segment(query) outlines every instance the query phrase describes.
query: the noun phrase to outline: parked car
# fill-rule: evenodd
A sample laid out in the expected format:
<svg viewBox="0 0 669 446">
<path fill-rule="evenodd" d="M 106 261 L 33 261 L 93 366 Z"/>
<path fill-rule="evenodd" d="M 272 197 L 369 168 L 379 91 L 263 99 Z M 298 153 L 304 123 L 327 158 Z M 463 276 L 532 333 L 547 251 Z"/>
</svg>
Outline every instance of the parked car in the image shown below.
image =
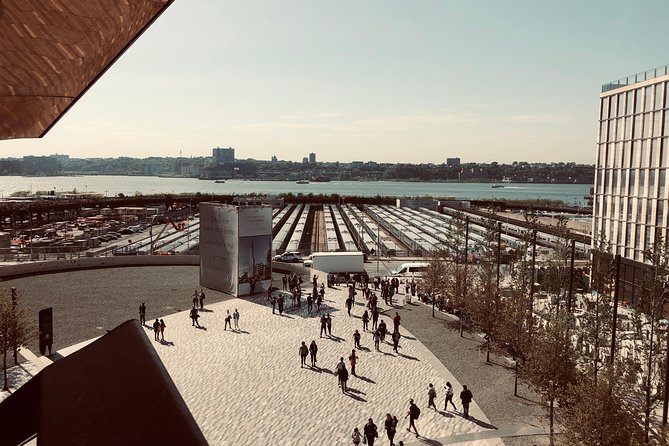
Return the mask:
<svg viewBox="0 0 669 446">
<path fill-rule="evenodd" d="M 135 232 L 132 230 L 128 228 L 124 228 L 117 231 L 121 234 L 126 235 L 134 234 Z"/>
<path fill-rule="evenodd" d="M 301 254 L 298 252 L 285 252 L 282 254 L 274 256 L 273 260 L 276 261 L 291 263 L 295 263 L 302 262 L 303 260 Z"/>
<path fill-rule="evenodd" d="M 313 254 L 311 254 L 303 261 L 303 265 L 306 267 L 311 267 L 313 262 Z"/>
</svg>

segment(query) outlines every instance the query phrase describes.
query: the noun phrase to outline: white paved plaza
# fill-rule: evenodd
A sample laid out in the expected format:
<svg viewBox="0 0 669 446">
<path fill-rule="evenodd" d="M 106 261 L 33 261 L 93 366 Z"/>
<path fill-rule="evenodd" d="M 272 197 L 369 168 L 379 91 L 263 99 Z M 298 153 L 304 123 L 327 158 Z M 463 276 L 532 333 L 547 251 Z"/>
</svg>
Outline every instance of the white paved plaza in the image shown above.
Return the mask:
<svg viewBox="0 0 669 446">
<path fill-rule="evenodd" d="M 373 418 L 379 429 L 378 445 L 389 444 L 382 426 L 387 412 L 400 419 L 395 442 L 403 440 L 406 445 L 450 443 L 460 435 L 489 431 L 488 420 L 475 403 L 470 406 L 470 420 L 464 419 L 459 412 L 443 411 L 445 381 L 450 381 L 455 389 L 457 407 L 462 409 L 458 396 L 462 386 L 436 358 L 408 332 L 401 327 L 400 355 L 392 353 L 392 345 L 384 343 L 379 353 L 374 351 L 372 334 L 362 332 L 361 318 L 348 316 L 344 309 L 345 291 L 328 289 L 324 303 L 333 320 L 333 338 L 319 338 L 319 318 L 314 314 L 307 316 L 304 300 L 300 313 L 290 309 L 282 316 L 274 315 L 264 296 L 252 300 L 238 299 L 207 306 L 208 311 L 201 313 L 200 323 L 206 330 L 192 327 L 187 311 L 165 317 L 165 344 L 153 341 L 153 331 L 147 333 L 208 441 L 213 445 L 321 445 L 352 444 L 350 436 L 355 426 L 361 430 L 369 417 Z M 348 382 L 349 393 L 343 395 L 332 372 L 342 355 L 350 371 L 347 358 L 353 347 L 352 334 L 356 328 L 363 334 L 357 367 L 358 377 L 351 376 Z M 301 368 L 298 348 L 303 340 L 308 344 L 315 339 L 319 347 L 317 368 Z M 408 420 L 404 418 L 410 397 L 422 408 L 417 424 L 421 438 L 407 432 Z M 236 309 L 240 312 L 240 332 L 224 330 L 225 311 Z M 489 435 L 465 435 L 459 438 L 484 438 L 457 443 L 463 445 L 499 445 L 502 441 Z M 438 390 L 437 411 L 427 408 L 427 383 L 433 383 Z M 365 308 L 359 301 L 352 312 L 359 317 Z M 382 315 L 391 330 L 393 321 Z"/>
</svg>

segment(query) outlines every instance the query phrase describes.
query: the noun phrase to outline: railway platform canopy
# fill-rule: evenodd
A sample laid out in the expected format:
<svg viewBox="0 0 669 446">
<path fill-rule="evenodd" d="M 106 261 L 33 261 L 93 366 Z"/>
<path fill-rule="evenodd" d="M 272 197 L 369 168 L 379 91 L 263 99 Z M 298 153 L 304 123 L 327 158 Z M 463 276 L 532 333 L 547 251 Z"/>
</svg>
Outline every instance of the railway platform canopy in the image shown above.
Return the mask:
<svg viewBox="0 0 669 446">
<path fill-rule="evenodd" d="M 166 9 L 174 0 L 5 0 L 0 3 L 0 121 L 0 140 L 43 137 L 60 119 Z"/>
</svg>

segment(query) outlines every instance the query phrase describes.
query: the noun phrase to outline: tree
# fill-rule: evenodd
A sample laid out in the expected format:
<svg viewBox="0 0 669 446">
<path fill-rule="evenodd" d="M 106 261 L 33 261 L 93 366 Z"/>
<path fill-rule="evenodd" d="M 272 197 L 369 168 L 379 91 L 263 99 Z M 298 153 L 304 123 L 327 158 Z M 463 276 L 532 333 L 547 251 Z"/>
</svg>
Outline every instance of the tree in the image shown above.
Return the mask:
<svg viewBox="0 0 669 446">
<path fill-rule="evenodd" d="M 569 332 L 571 324 L 571 315 L 564 310 L 548 313 L 545 325 L 538 327 L 532 338 L 532 342 L 523 371 L 522 376 L 529 386 L 540 394 L 548 406 L 548 412 L 550 431 L 550 444 L 554 445 L 554 425 L 555 415 L 554 410 L 556 400 L 564 398 L 571 386 L 575 384 L 578 376 L 576 367 L 577 357 Z"/>
<path fill-rule="evenodd" d="M 20 293 L 13 289 L 11 291 L 3 290 L 0 293 L 0 347 L 3 357 L 3 391 L 9 390 L 9 384 L 7 374 L 7 353 L 13 351 L 15 347 L 23 345 L 36 335 L 36 330 L 25 309 L 21 304 L 20 299 Z"/>
</svg>

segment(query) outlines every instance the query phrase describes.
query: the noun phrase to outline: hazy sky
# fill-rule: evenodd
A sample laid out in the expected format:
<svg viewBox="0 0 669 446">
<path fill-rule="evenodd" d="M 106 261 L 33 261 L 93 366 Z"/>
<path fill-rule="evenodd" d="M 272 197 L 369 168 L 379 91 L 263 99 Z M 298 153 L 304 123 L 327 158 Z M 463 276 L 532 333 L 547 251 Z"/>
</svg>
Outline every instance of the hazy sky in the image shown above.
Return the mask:
<svg viewBox="0 0 669 446">
<path fill-rule="evenodd" d="M 668 63 L 666 35 L 669 0 L 648 0 L 638 4 L 629 1 L 395 0 L 177 0 L 43 139 L 0 141 L 0 157 L 64 153 L 73 157 L 164 156 L 211 156 L 212 147 L 235 147 L 237 158 L 300 160 L 310 152 L 315 152 L 319 161 L 443 162 L 448 157 L 459 157 L 465 162 L 559 161 L 594 162 L 597 105 L 601 84 Z"/>
</svg>

